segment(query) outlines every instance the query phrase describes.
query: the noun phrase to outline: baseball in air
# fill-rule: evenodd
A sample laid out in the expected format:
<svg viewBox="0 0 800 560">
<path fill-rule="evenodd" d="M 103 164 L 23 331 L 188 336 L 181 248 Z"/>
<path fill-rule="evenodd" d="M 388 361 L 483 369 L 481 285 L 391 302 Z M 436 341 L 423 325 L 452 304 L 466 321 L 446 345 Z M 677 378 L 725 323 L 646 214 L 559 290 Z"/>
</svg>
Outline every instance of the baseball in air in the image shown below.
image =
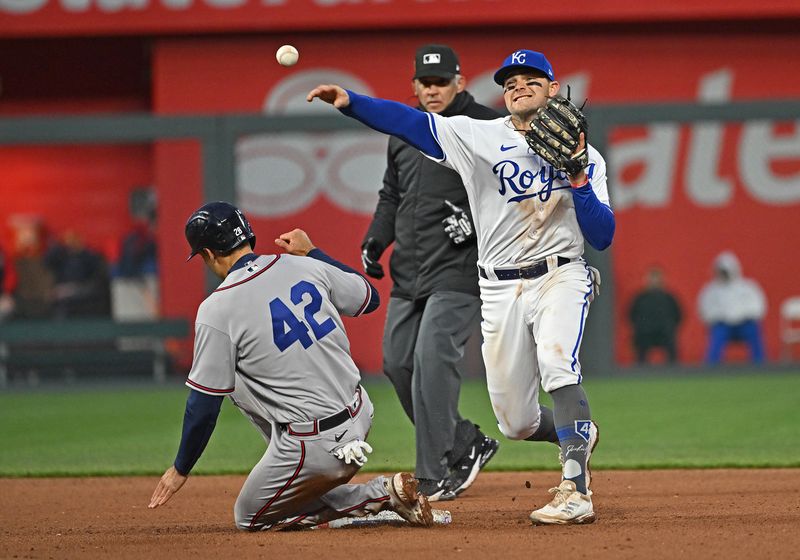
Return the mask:
<svg viewBox="0 0 800 560">
<path fill-rule="evenodd" d="M 283 66 L 287 67 L 292 66 L 297 63 L 299 58 L 299 54 L 296 48 L 290 45 L 283 45 L 277 50 L 276 54 L 276 58 L 279 63 Z"/>
</svg>

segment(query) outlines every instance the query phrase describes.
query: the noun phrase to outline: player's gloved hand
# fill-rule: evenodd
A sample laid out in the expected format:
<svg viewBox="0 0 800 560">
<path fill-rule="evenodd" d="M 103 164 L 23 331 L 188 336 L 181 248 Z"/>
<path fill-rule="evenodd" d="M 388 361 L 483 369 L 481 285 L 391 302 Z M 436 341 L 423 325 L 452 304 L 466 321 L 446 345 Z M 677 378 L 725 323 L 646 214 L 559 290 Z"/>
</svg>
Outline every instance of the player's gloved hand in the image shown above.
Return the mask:
<svg viewBox="0 0 800 560">
<path fill-rule="evenodd" d="M 367 442 L 359 440 L 354 440 L 334 450 L 333 455 L 342 460 L 347 464 L 354 463 L 360 467 L 364 465 L 368 461 L 367 454 L 373 451 L 372 447 Z"/>
<path fill-rule="evenodd" d="M 592 300 L 600 295 L 601 277 L 599 270 L 596 267 L 588 266 L 591 274 L 593 291 L 592 296 Z"/>
<path fill-rule="evenodd" d="M 557 171 L 565 171 L 569 177 L 576 177 L 589 165 L 587 145 L 588 125 L 587 120 L 581 109 L 575 106 L 568 97 L 557 95 L 548 99 L 547 104 L 539 109 L 530 124 L 530 130 L 525 133 L 525 138 L 532 152 L 551 164 Z"/>
<path fill-rule="evenodd" d="M 366 274 L 372 278 L 380 279 L 384 277 L 384 271 L 382 265 L 378 262 L 385 248 L 381 242 L 374 238 L 370 237 L 362 246 L 362 264 Z"/>
<path fill-rule="evenodd" d="M 444 206 L 452 213 L 443 219 L 444 229 L 453 245 L 457 246 L 474 237 L 474 229 L 469 216 L 464 209 L 455 205 L 448 200 L 444 200 Z"/>
</svg>

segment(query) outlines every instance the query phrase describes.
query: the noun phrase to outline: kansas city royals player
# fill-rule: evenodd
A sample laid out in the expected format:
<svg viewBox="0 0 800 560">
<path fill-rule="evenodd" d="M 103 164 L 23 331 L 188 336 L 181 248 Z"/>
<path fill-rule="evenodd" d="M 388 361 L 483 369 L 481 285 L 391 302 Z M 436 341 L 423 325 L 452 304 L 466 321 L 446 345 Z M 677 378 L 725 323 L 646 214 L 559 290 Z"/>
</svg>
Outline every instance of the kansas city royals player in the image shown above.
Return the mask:
<svg viewBox="0 0 800 560">
<path fill-rule="evenodd" d="M 595 518 L 590 489 L 589 459 L 598 436 L 581 382 L 582 376 L 578 357 L 586 316 L 600 278 L 583 260 L 584 240 L 601 251 L 610 245 L 616 225 L 607 193 L 605 160 L 589 145 L 589 165 L 570 178 L 530 152 L 523 136 L 537 110 L 560 91 L 551 65 L 543 54 L 523 49 L 508 56 L 494 76 L 502 91 L 510 116 L 484 122 L 463 116 L 445 117 L 432 113 L 423 113 L 399 103 L 366 97 L 333 85 L 320 85 L 308 94 L 307 101 L 319 98 L 377 130 L 400 137 L 434 160 L 457 171 L 463 178 L 474 220 L 478 244 L 478 268 L 482 307 L 483 352 L 491 401 L 501 431 L 509 438 L 560 443 L 564 476 L 551 503 L 529 515 L 534 524 L 592 523 Z M 538 404 L 539 382 L 553 400 L 553 411 Z M 586 146 L 583 136 L 576 153 Z"/>
<path fill-rule="evenodd" d="M 390 508 L 414 525 L 430 525 L 433 521 L 428 500 L 417 493 L 417 482 L 410 473 L 398 473 L 388 478 L 378 477 L 365 484 L 346 484 L 366 461 L 371 448 L 365 441 L 371 425 L 373 406 L 366 391 L 359 384 L 359 373 L 349 354 L 349 344 L 339 313 L 357 317 L 378 307 L 378 294 L 364 277 L 315 248 L 303 230 L 292 230 L 274 241 L 289 254 L 258 256 L 252 252 L 256 239 L 244 215 L 230 203 L 214 202 L 202 206 L 189 218 L 185 230 L 193 255 L 200 254 L 207 267 L 223 280 L 220 285 L 200 306 L 196 318 L 194 359 L 186 385 L 191 389 L 186 406 L 182 438 L 175 464 L 164 473 L 151 498 L 151 509 L 164 504 L 181 488 L 212 434 L 224 395 L 228 396 L 269 442 L 266 452 L 245 481 L 234 507 L 236 526 L 244 531 L 311 526 L 345 516 L 362 516 Z"/>
</svg>

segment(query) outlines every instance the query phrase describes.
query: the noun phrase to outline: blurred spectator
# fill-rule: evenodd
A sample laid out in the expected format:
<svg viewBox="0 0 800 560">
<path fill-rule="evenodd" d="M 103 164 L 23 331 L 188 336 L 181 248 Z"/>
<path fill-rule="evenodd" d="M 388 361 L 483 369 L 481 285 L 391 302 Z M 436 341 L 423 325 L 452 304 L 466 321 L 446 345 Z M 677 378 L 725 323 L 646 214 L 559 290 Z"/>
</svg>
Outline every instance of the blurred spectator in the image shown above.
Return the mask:
<svg viewBox="0 0 800 560">
<path fill-rule="evenodd" d="M 131 230 L 126 234 L 121 243 L 120 258 L 114 272 L 115 277 L 130 278 L 141 278 L 148 275 L 153 275 L 157 274 L 156 243 L 150 224 L 146 221 L 139 220 L 135 222 Z"/>
<path fill-rule="evenodd" d="M 125 235 L 120 244 L 119 259 L 113 271 L 112 288 L 112 307 L 113 315 L 116 320 L 145 320 L 157 318 L 159 293 L 157 262 L 157 251 L 155 233 L 155 196 L 152 188 L 138 188 L 131 193 L 130 210 L 133 226 Z"/>
<path fill-rule="evenodd" d="M 763 362 L 764 356 L 761 321 L 766 313 L 766 300 L 762 289 L 755 280 L 742 278 L 741 267 L 737 256 L 728 250 L 715 257 L 714 266 L 714 279 L 704 286 L 699 295 L 698 303 L 700 316 L 709 328 L 709 338 L 706 361 L 710 364 L 720 363 L 724 348 L 731 342 L 744 342 L 750 347 L 751 359 L 755 364 Z"/>
<path fill-rule="evenodd" d="M 62 235 L 62 240 L 51 245 L 45 256 L 45 263 L 54 276 L 54 315 L 59 318 L 79 316 L 110 316 L 110 292 L 108 268 L 104 257 L 86 247 L 78 234 L 70 229 Z"/>
<path fill-rule="evenodd" d="M 11 260 L 0 245 L 0 322 L 10 316 L 14 309 L 13 292 L 16 285 L 16 274 Z"/>
<path fill-rule="evenodd" d="M 646 284 L 643 290 L 635 296 L 629 310 L 629 316 L 633 329 L 633 343 L 638 364 L 646 364 L 649 351 L 656 348 L 663 348 L 666 354 L 666 358 L 669 363 L 675 363 L 677 359 L 676 332 L 682 318 L 681 308 L 677 300 L 664 286 L 663 273 L 659 267 L 651 267 L 648 271 L 646 277 Z"/>
<path fill-rule="evenodd" d="M 14 293 L 14 318 L 29 319 L 45 318 L 50 316 L 53 293 L 53 275 L 45 265 L 43 257 L 43 251 L 46 241 L 45 229 L 41 219 L 37 216 L 17 215 L 11 218 L 10 223 L 14 236 L 14 268 L 16 269 L 17 283 Z"/>
</svg>

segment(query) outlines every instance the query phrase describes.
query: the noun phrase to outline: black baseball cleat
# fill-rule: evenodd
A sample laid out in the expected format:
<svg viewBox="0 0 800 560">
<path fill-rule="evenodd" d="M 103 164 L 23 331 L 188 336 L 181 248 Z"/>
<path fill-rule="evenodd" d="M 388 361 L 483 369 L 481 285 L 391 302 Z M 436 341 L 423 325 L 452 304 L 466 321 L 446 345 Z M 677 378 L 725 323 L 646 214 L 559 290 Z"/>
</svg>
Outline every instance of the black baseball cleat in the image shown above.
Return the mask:
<svg viewBox="0 0 800 560">
<path fill-rule="evenodd" d="M 452 500 L 456 498 L 456 494 L 451 488 L 449 479 L 445 478 L 440 480 L 428 479 L 419 478 L 418 481 L 418 493 L 426 496 L 429 502 L 444 501 Z"/>
<path fill-rule="evenodd" d="M 466 454 L 453 466 L 449 479 L 450 485 L 456 495 L 461 493 L 471 486 L 480 471 L 496 453 L 499 447 L 499 441 L 488 437 L 480 432 L 470 445 Z"/>
</svg>

